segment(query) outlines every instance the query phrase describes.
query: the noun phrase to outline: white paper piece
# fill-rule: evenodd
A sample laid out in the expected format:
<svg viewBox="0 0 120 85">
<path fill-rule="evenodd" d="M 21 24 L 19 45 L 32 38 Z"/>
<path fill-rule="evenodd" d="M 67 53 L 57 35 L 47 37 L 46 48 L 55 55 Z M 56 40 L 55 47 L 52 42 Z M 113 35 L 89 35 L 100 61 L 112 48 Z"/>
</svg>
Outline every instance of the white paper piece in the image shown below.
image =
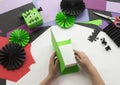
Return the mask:
<svg viewBox="0 0 120 85">
<path fill-rule="evenodd" d="M 17 0 L 10 0 L 12 1 L 6 0 L 2 0 L 0 4 L 0 14 L 4 13 L 17 8 L 25 5 L 32 2 L 34 0 L 23 0 L 25 1 Z"/>
<path fill-rule="evenodd" d="M 55 26 L 50 27 L 51 31 L 52 31 L 57 42 L 60 42 L 65 40 L 69 40 L 70 38 L 69 34 L 65 32 L 66 30 L 65 29 L 61 29 L 60 27 L 55 25 Z"/>
<path fill-rule="evenodd" d="M 120 13 L 120 6 L 119 8 L 120 4 L 119 2 L 117 2 L 107 1 L 106 6 L 106 11 L 114 12 L 119 13 Z"/>
<path fill-rule="evenodd" d="M 64 62 L 66 69 L 68 67 L 75 66 L 77 63 L 75 59 L 75 58 L 72 46 L 70 43 L 69 45 L 59 46 L 60 51 Z"/>
<path fill-rule="evenodd" d="M 115 44 L 105 33 L 101 32 L 98 35 L 99 38 L 101 38 L 105 37 L 106 41 L 108 46 L 109 44 L 112 50 L 110 51 L 106 51 L 104 45 L 102 45 L 100 40 L 97 41 L 92 43 L 87 40 L 89 35 L 93 32 L 93 29 L 92 29 L 78 25 L 74 25 L 73 27 L 64 31 L 70 35 L 72 41 L 72 45 L 74 49 L 82 51 L 86 53 L 86 54 L 94 65 L 107 85 L 120 85 L 120 80 L 119 82 L 120 77 L 120 73 L 119 75 L 120 70 L 119 65 L 120 67 L 120 48 L 118 48 Z M 51 36 L 50 29 L 47 30 L 47 31 L 40 36 L 34 41 L 32 43 L 32 50 L 31 48 L 32 55 L 33 55 L 36 62 L 35 64 L 30 67 L 31 71 L 28 73 L 21 79 L 16 83 L 9 83 L 12 81 L 6 81 L 7 85 L 37 85 L 45 78 L 48 73 L 49 61 L 50 57 L 53 52 L 53 50 L 51 40 Z M 52 80 L 52 85 L 88 85 L 92 85 L 92 82 L 90 78 L 85 72 L 82 68 L 81 71 L 76 73 L 68 74 L 60 76 L 53 81 Z"/>
</svg>

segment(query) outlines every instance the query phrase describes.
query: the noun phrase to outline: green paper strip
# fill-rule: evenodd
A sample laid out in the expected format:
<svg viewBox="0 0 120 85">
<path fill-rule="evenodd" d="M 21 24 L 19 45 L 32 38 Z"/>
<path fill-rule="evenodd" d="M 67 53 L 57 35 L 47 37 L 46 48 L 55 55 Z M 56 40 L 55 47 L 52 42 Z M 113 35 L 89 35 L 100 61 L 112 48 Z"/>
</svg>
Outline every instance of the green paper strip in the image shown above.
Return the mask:
<svg viewBox="0 0 120 85">
<path fill-rule="evenodd" d="M 71 39 L 67 39 L 69 40 L 65 40 L 63 41 L 57 42 L 58 46 L 63 46 L 64 45 L 71 44 Z"/>
<path fill-rule="evenodd" d="M 86 24 L 91 24 L 99 26 L 103 25 L 102 24 L 102 20 L 100 19 L 96 19 L 98 20 L 94 20 L 86 22 L 81 22 L 79 23 Z"/>
</svg>

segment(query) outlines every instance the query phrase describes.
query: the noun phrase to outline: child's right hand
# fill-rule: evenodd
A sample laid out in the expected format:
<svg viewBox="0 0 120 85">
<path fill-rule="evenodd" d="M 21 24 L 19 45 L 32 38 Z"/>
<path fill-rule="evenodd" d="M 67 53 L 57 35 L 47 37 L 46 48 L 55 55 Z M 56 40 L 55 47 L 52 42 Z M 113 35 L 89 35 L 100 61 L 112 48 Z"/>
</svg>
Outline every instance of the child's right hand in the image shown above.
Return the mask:
<svg viewBox="0 0 120 85">
<path fill-rule="evenodd" d="M 75 50 L 74 51 L 76 60 L 77 60 L 81 67 L 82 66 L 87 72 L 91 70 L 89 69 L 93 69 L 94 66 L 93 65 L 85 53 Z"/>
</svg>

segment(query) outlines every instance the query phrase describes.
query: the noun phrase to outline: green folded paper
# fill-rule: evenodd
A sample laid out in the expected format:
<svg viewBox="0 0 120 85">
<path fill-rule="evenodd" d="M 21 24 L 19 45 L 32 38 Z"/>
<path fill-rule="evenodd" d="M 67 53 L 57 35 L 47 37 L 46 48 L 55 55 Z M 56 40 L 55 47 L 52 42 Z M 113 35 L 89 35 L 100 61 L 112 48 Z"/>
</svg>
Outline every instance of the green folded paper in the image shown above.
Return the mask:
<svg viewBox="0 0 120 85">
<path fill-rule="evenodd" d="M 56 16 L 56 24 L 59 26 L 64 29 L 67 29 L 73 26 L 75 22 L 75 17 L 70 15 L 67 15 L 62 12 L 59 12 Z"/>
<path fill-rule="evenodd" d="M 101 26 L 102 24 L 102 20 L 101 19 L 98 19 L 94 20 L 86 22 L 81 22 L 79 23 L 86 24 L 92 24 L 97 26 Z"/>
<path fill-rule="evenodd" d="M 16 43 L 24 47 L 25 46 L 29 43 L 30 37 L 27 31 L 26 31 L 22 29 L 16 29 L 12 32 L 11 33 L 9 37 L 9 42 L 12 43 Z"/>
<path fill-rule="evenodd" d="M 55 51 L 60 64 L 60 73 L 62 74 L 66 74 L 76 72 L 80 71 L 79 70 L 79 68 L 74 57 L 74 54 L 73 49 L 69 49 L 70 48 L 72 48 L 71 43 L 71 39 L 63 40 L 62 42 L 62 40 L 58 42 L 57 41 L 55 37 L 55 35 L 53 31 L 51 30 L 52 44 Z M 66 61 L 65 56 L 62 55 L 67 54 L 66 58 L 67 56 L 67 61 L 70 60 L 70 62 L 66 62 L 70 64 L 66 64 L 66 63 L 65 59 Z M 71 59 L 70 56 L 69 58 L 70 54 L 72 54 L 72 55 Z M 67 51 L 69 50 L 69 52 Z"/>
</svg>

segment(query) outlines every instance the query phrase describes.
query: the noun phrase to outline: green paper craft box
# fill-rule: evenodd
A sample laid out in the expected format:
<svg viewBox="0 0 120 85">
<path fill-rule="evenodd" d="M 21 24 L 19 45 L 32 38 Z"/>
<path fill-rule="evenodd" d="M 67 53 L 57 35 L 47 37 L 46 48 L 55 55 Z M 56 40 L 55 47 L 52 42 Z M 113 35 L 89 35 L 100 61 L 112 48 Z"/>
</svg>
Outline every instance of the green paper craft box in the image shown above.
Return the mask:
<svg viewBox="0 0 120 85">
<path fill-rule="evenodd" d="M 22 13 L 22 17 L 23 17 L 25 21 L 27 26 L 28 26 L 29 29 L 32 29 L 42 24 L 43 22 L 42 16 L 40 14 L 36 8 L 32 8 L 34 9 L 31 9 L 27 11 Z"/>
<path fill-rule="evenodd" d="M 79 70 L 79 68 L 75 59 L 74 54 L 71 43 L 71 39 L 70 38 L 66 38 L 64 34 L 63 33 L 62 31 L 61 33 L 59 29 L 58 31 L 59 28 L 56 29 L 56 26 L 52 26 L 53 30 L 52 28 L 51 30 L 52 44 L 55 51 L 60 64 L 60 73 L 62 74 L 66 74 L 76 72 L 80 71 Z M 63 36 L 65 37 L 62 37 Z"/>
</svg>

